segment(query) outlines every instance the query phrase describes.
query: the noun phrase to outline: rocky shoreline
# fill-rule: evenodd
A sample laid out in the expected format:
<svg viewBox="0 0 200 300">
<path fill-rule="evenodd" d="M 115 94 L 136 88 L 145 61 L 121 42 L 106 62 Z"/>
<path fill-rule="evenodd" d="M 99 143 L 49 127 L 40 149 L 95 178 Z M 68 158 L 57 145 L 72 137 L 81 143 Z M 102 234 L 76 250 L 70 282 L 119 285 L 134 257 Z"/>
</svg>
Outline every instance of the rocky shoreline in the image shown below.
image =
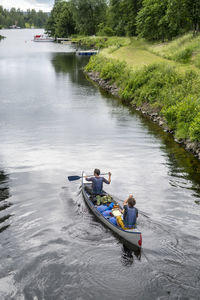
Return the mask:
<svg viewBox="0 0 200 300">
<path fill-rule="evenodd" d="M 158 111 L 153 110 L 148 104 L 144 104 L 140 107 L 135 107 L 136 111 L 141 111 L 141 113 L 150 119 L 155 123 L 156 123 L 161 127 L 162 127 L 165 132 L 170 132 L 168 133 L 175 134 L 168 127 L 164 119 L 160 116 Z M 107 80 L 100 78 L 100 76 L 99 72 L 85 72 L 85 73 L 90 79 L 96 83 L 103 89 L 114 96 L 120 98 L 119 93 L 119 88 L 115 85 L 117 84 L 112 84 Z M 178 140 L 174 138 L 174 140 L 178 143 L 183 145 L 186 150 L 192 153 L 200 160 L 200 142 L 192 142 L 189 140 Z"/>
</svg>

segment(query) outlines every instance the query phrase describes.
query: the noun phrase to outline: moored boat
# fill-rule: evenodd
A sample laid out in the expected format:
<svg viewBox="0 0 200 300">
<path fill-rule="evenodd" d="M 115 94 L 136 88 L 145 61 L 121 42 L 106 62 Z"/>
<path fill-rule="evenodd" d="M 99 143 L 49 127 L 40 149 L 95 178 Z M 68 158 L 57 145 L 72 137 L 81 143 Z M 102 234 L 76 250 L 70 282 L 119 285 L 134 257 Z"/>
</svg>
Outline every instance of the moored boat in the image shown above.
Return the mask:
<svg viewBox="0 0 200 300">
<path fill-rule="evenodd" d="M 55 39 L 46 35 L 35 35 L 34 38 L 34 40 L 32 41 L 37 42 L 54 42 L 55 40 Z"/>
<path fill-rule="evenodd" d="M 85 56 L 90 56 L 98 54 L 100 52 L 97 50 L 79 50 L 81 51 L 76 51 L 77 56 L 78 55 Z"/>
<path fill-rule="evenodd" d="M 127 230 L 123 230 L 120 226 L 116 225 L 111 222 L 111 218 L 114 216 L 115 217 L 121 215 L 121 211 L 120 211 L 122 208 L 116 200 L 112 197 L 112 201 L 114 204 L 114 208 L 113 208 L 110 216 L 105 216 L 98 210 L 98 206 L 96 205 L 92 202 L 90 194 L 87 192 L 87 188 L 85 187 L 89 187 L 91 186 L 91 182 L 86 181 L 84 175 L 85 177 L 85 173 L 83 171 L 82 176 L 82 193 L 85 201 L 88 206 L 94 214 L 98 219 L 99 220 L 110 229 L 119 236 L 125 241 L 139 248 L 141 248 L 142 244 L 142 236 L 141 231 L 136 228 L 132 228 Z M 106 195 L 108 195 L 107 192 Z"/>
</svg>

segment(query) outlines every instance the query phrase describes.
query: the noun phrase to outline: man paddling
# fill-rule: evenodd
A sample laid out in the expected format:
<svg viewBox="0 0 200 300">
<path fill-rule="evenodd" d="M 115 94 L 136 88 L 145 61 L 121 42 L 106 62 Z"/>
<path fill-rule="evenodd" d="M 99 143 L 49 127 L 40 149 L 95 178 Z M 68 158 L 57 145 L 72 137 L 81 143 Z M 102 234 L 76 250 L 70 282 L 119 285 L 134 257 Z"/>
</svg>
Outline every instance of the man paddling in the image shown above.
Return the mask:
<svg viewBox="0 0 200 300">
<path fill-rule="evenodd" d="M 85 176 L 86 181 L 88 181 L 92 182 L 92 189 L 91 189 L 88 187 L 86 187 L 86 191 L 90 194 L 94 196 L 101 195 L 103 195 L 103 183 L 110 184 L 111 182 L 111 172 L 108 173 L 109 177 L 108 180 L 103 177 L 100 176 L 100 171 L 99 169 L 95 169 L 94 172 L 94 177 L 89 177 Z"/>
</svg>

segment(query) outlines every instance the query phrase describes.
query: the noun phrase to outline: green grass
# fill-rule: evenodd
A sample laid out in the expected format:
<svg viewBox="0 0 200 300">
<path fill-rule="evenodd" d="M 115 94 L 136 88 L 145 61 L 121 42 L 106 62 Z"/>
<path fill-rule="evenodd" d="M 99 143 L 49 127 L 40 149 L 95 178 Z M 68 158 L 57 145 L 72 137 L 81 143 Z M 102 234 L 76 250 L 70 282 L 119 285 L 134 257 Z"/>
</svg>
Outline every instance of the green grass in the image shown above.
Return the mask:
<svg viewBox="0 0 200 300">
<path fill-rule="evenodd" d="M 172 66 L 177 68 L 178 71 L 183 73 L 187 71 L 194 70 L 199 71 L 198 66 L 200 67 L 200 52 L 199 56 L 195 56 L 195 64 L 193 60 L 190 64 L 186 64 L 183 58 L 184 57 L 181 52 L 174 52 L 174 58 L 180 57 L 176 60 L 169 57 L 166 53 L 170 54 L 171 49 L 175 49 L 178 45 L 183 44 L 184 45 L 188 40 L 188 36 L 179 40 L 178 42 L 174 41 L 170 44 L 153 44 L 146 41 L 142 39 L 130 38 L 130 44 L 126 45 L 120 47 L 112 46 L 101 50 L 101 52 L 105 57 L 125 61 L 131 68 L 136 69 L 156 63 L 165 63 Z M 198 41 L 195 41 L 195 44 L 198 44 Z M 195 55 L 192 53 L 193 57 Z M 186 54 L 184 53 L 186 57 L 187 52 Z"/>
<path fill-rule="evenodd" d="M 95 36 L 89 37 L 81 36 L 75 37 L 71 40 L 82 45 L 87 48 L 91 48 L 100 49 L 102 54 L 108 58 L 112 58 L 117 59 L 124 61 L 131 67 L 134 69 L 139 68 L 146 65 L 157 63 L 166 63 L 176 67 L 180 72 L 184 72 L 188 70 L 200 70 L 200 36 L 193 37 L 192 33 L 189 33 L 172 41 L 167 43 L 152 43 L 148 42 L 143 39 L 139 39 L 135 37 L 103 37 Z"/>
<path fill-rule="evenodd" d="M 127 45 L 131 43 L 131 42 L 130 38 L 126 37 L 112 37 L 100 36 L 102 37 L 96 36 L 92 36 L 88 37 L 84 36 L 77 36 L 79 37 L 74 36 L 73 38 L 72 36 L 72 42 L 80 44 L 85 47 L 87 48 L 91 48 L 100 49 L 107 48 L 112 46 L 113 47 L 119 48 Z"/>
<path fill-rule="evenodd" d="M 181 63 L 194 65 L 195 67 L 200 68 L 200 35 L 195 36 L 194 37 L 192 33 L 189 33 L 172 41 L 167 43 L 151 45 L 148 48 L 148 50 L 155 54 L 167 59 L 179 62 Z"/>
<path fill-rule="evenodd" d="M 144 41 L 131 38 L 131 42 L 127 45 L 117 48 L 114 46 L 102 50 L 99 55 L 91 58 L 89 63 L 86 67 L 86 71 L 96 71 L 100 73 L 100 77 L 111 82 L 116 84 L 120 89 L 120 96 L 127 105 L 132 106 L 140 106 L 147 105 L 153 111 L 159 112 L 164 119 L 169 128 L 173 130 L 177 139 L 187 139 L 200 142 L 200 73 L 198 69 L 192 65 L 185 65 L 163 57 L 164 48 L 161 51 L 161 46 L 149 44 Z M 188 37 L 182 40 L 183 45 L 187 43 Z M 175 48 L 175 40 L 171 43 Z M 180 45 L 181 41 L 178 41 L 176 46 Z M 170 45 L 162 45 L 162 47 L 167 47 Z M 154 51 L 151 50 L 154 46 Z"/>
<path fill-rule="evenodd" d="M 163 58 L 149 52 L 143 49 L 137 48 L 136 48 L 132 45 L 128 45 L 130 46 L 125 46 L 115 50 L 116 51 L 111 51 L 109 50 L 113 48 L 103 49 L 101 52 L 101 54 L 108 58 L 111 58 L 120 60 L 124 61 L 131 67 L 135 69 L 136 68 L 140 68 L 146 65 L 152 64 L 155 63 L 167 62 L 167 60 Z"/>
</svg>

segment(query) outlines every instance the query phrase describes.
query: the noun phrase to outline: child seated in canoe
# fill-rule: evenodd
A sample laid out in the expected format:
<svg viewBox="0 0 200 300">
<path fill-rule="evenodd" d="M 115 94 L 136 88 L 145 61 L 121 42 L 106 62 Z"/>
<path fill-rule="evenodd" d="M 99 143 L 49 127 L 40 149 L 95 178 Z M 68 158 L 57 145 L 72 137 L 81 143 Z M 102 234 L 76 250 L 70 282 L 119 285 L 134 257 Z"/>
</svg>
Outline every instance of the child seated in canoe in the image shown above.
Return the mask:
<svg viewBox="0 0 200 300">
<path fill-rule="evenodd" d="M 123 221 L 120 215 L 116 217 L 118 225 L 124 230 L 134 228 L 136 225 L 136 220 L 138 216 L 138 209 L 134 207 L 136 203 L 136 201 L 133 197 L 132 195 L 129 195 L 128 199 L 125 200 L 123 205 L 123 212 L 122 210 L 123 216 Z"/>
</svg>

